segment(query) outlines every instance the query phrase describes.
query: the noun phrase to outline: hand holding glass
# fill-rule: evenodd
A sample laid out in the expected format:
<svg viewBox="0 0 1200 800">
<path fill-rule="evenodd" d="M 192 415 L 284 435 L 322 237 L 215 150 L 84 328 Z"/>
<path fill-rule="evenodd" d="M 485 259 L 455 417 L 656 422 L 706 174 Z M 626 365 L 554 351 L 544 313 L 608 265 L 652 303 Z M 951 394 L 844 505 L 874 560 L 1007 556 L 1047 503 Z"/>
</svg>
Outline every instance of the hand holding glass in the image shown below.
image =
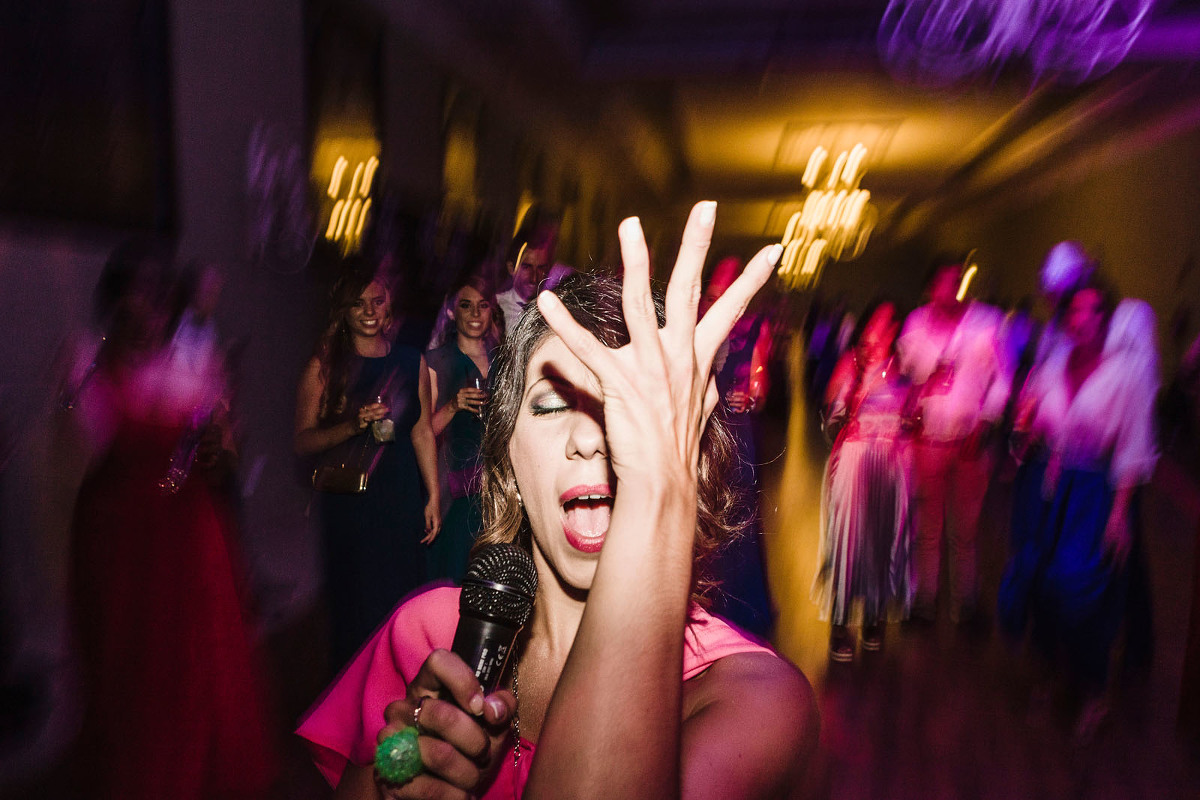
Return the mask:
<svg viewBox="0 0 1200 800">
<path fill-rule="evenodd" d="M 487 382 L 478 378 L 468 379 L 467 384 L 460 388 L 456 396 L 456 406 L 458 410 L 473 414 L 482 418 L 482 406 L 488 397 L 485 387 Z"/>
<path fill-rule="evenodd" d="M 482 419 L 483 413 L 483 404 L 488 398 L 486 387 L 486 381 L 479 377 L 473 378 L 473 385 L 476 391 L 482 395 L 479 399 L 479 406 L 476 415 Z"/>
<path fill-rule="evenodd" d="M 372 421 L 371 426 L 372 435 L 376 442 L 381 443 L 391 442 L 395 440 L 394 420 L 386 417 Z M 381 396 L 377 396 L 374 402 L 378 404 L 384 404 L 384 398 Z"/>
</svg>

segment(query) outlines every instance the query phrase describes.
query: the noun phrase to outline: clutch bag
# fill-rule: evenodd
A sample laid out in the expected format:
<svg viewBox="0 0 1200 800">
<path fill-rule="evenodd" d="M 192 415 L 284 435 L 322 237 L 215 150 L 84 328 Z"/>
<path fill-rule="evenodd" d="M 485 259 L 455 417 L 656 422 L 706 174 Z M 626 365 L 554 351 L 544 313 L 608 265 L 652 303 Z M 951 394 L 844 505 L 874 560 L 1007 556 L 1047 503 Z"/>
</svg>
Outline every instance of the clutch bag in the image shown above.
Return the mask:
<svg viewBox="0 0 1200 800">
<path fill-rule="evenodd" d="M 323 492 L 339 494 L 357 494 L 365 492 L 368 485 L 369 473 L 361 469 L 344 465 L 322 465 L 315 469 L 312 478 L 314 489 Z"/>
</svg>

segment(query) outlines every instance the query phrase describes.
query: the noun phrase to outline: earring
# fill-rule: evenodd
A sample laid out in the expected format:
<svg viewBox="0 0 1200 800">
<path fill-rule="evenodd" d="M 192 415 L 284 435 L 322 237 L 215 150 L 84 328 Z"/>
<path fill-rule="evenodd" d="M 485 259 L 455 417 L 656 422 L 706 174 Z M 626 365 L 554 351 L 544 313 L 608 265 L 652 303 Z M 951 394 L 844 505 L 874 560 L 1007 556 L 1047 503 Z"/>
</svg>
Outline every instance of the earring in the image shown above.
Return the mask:
<svg viewBox="0 0 1200 800">
<path fill-rule="evenodd" d="M 523 499 L 518 488 L 516 491 L 516 496 L 518 503 L 519 507 L 523 508 Z"/>
</svg>

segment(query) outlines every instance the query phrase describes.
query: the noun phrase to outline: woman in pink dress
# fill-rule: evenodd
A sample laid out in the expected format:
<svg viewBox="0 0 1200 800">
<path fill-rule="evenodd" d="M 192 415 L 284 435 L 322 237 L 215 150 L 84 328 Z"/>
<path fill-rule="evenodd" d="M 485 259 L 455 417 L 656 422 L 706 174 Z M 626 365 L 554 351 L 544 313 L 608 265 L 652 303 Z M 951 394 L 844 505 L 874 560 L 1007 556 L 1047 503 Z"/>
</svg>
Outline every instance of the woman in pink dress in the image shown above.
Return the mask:
<svg viewBox="0 0 1200 800">
<path fill-rule="evenodd" d="M 543 294 L 510 334 L 495 364 L 484 446 L 484 543 L 515 542 L 531 553 L 539 581 L 531 619 L 519 639 L 503 688 L 485 696 L 470 668 L 446 648 L 454 634 L 456 589 L 432 589 L 402 606 L 299 728 L 340 798 L 417 797 L 738 798 L 787 796 L 799 787 L 816 742 L 817 722 L 811 690 L 801 674 L 774 653 L 701 610 L 706 562 L 730 534 L 723 520 L 732 498 L 723 477 L 730 453 L 728 435 L 711 413 L 719 398 L 710 370 L 714 355 L 753 293 L 769 276 L 780 249 L 763 250 L 698 324 L 699 277 L 715 217 L 715 204 L 701 203 L 692 212 L 664 305 L 651 298 L 647 248 L 636 218 L 620 226 L 625 284 L 580 275 Z M 415 723 L 423 771 L 402 785 L 382 782 L 371 765 L 376 742 Z"/>
<path fill-rule="evenodd" d="M 89 797 L 140 800 L 262 797 L 272 784 L 277 765 L 262 682 L 244 595 L 244 572 L 236 547 L 234 517 L 217 479 L 228 459 L 229 445 L 222 423 L 223 378 L 215 362 L 209 370 L 181 369 L 167 347 L 171 319 L 164 309 L 169 293 L 160 266 L 137 263 L 116 304 L 106 341 L 74 411 L 86 416 L 99 453 L 81 488 L 74 511 L 71 585 L 74 617 L 84 677 L 85 707 L 78 759 L 80 789 Z"/>
<path fill-rule="evenodd" d="M 824 416 L 826 431 L 835 438 L 825 474 L 822 501 L 822 534 L 814 592 L 823 619 L 831 621 L 830 658 L 835 661 L 851 661 L 854 652 L 847 626 L 853 621 L 861 622 L 861 644 L 865 651 L 879 650 L 889 610 L 904 617 L 912 600 L 911 551 L 911 443 L 901 424 L 910 386 L 897 369 L 894 346 L 899 323 L 894 304 L 883 302 L 865 312 L 863 326 L 836 368 L 828 386 Z"/>
</svg>

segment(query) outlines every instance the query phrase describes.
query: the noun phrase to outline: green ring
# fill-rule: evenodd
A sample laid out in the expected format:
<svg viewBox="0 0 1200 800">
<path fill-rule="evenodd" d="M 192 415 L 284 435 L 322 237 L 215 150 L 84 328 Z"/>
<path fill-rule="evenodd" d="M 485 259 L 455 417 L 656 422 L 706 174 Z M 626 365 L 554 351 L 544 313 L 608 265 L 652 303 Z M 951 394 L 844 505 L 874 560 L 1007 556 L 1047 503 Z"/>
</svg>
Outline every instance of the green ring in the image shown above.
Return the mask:
<svg viewBox="0 0 1200 800">
<path fill-rule="evenodd" d="M 375 767 L 381 777 L 389 783 L 402 784 L 411 780 L 424 770 L 418 745 L 418 732 L 415 727 L 409 726 L 387 737 L 378 745 L 375 756 Z"/>
</svg>

